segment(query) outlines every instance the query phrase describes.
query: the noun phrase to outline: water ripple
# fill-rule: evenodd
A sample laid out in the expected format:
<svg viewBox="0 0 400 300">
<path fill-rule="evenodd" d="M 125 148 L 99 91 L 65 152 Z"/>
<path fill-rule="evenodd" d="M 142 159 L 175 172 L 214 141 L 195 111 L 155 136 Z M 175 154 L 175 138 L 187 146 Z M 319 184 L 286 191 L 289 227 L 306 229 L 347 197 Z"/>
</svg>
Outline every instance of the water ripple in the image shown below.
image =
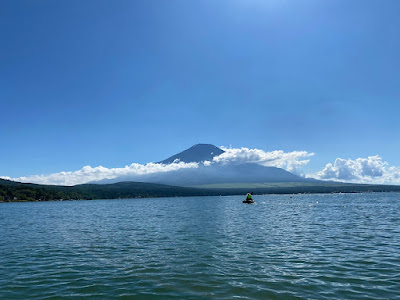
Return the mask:
<svg viewBox="0 0 400 300">
<path fill-rule="evenodd" d="M 118 299 L 318 299 L 389 299 L 400 298 L 400 220 L 400 193 L 376 194 L 312 195 L 277 196 L 271 195 L 257 196 L 257 205 L 243 205 L 240 197 L 208 197 L 29 203 L 0 203 L 0 224 L 2 238 L 0 242 L 0 299 L 55 299 L 76 297 Z"/>
</svg>

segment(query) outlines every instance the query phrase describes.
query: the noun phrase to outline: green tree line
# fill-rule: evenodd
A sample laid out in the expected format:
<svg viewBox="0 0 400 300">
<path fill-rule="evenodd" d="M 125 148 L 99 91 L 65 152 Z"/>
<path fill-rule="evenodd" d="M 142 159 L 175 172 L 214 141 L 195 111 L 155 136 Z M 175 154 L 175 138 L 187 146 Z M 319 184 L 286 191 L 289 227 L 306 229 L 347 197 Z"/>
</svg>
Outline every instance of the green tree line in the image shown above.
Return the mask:
<svg viewBox="0 0 400 300">
<path fill-rule="evenodd" d="M 162 197 L 193 196 L 238 195 L 244 195 L 250 190 L 247 188 L 236 188 L 233 183 L 230 188 L 195 188 L 172 186 L 151 183 L 129 182 L 123 182 L 112 184 L 86 184 L 69 187 L 65 186 L 41 185 L 25 183 L 19 183 L 0 179 L 0 202 L 31 201 L 72 200 L 87 199 L 85 200 L 100 199 L 137 198 Z M 285 183 L 285 185 L 278 187 L 250 188 L 256 194 L 285 194 L 308 193 L 337 193 L 374 192 L 400 192 L 400 186 L 380 185 L 347 184 L 339 183 L 317 183 L 314 185 L 306 185 L 302 186 Z"/>
</svg>

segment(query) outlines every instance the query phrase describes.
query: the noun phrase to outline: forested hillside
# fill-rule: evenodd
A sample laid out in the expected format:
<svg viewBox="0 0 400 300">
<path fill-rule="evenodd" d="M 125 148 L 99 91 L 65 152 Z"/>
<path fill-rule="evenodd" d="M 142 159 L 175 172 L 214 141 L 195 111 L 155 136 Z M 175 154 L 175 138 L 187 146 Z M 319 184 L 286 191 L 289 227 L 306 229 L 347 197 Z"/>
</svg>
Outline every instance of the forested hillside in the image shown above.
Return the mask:
<svg viewBox="0 0 400 300">
<path fill-rule="evenodd" d="M 197 196 L 214 194 L 216 193 L 205 189 L 200 189 L 179 187 L 157 184 L 133 182 L 124 182 L 113 184 L 102 185 L 90 184 L 79 185 L 70 187 L 66 186 L 36 185 L 37 184 L 20 183 L 4 180 L 0 180 L 0 201 L 4 202 L 17 201 L 38 201 L 61 200 L 94 199 L 128 198 L 147 197 L 160 197 L 183 196 Z"/>
<path fill-rule="evenodd" d="M 245 184 L 211 185 L 200 188 L 182 187 L 159 184 L 136 182 L 121 182 L 113 184 L 86 184 L 74 186 L 63 186 L 41 185 L 25 183 L 19 183 L 0 179 L 0 202 L 31 201 L 70 200 L 87 199 L 85 200 L 101 199 L 136 198 L 167 197 L 200 196 L 239 195 L 244 195 L 248 192 L 252 191 L 256 194 L 285 194 L 308 193 L 344 193 L 367 192 L 400 192 L 400 186 L 386 185 L 372 185 L 350 184 L 326 182 L 306 183 L 292 182 L 294 183 Z"/>
</svg>

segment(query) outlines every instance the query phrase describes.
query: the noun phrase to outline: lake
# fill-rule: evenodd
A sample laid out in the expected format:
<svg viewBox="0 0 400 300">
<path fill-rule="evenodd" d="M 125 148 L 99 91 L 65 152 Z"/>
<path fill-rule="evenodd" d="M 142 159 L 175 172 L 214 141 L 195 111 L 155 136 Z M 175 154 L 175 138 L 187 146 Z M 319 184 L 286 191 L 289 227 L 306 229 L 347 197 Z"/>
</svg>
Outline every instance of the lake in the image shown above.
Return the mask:
<svg viewBox="0 0 400 300">
<path fill-rule="evenodd" d="M 400 193 L 367 193 L 363 194 L 328 194 L 306 195 L 255 195 L 255 205 L 242 204 L 243 196 L 139 199 L 17 203 L 0 203 L 0 299 L 47 299 L 80 297 L 99 299 L 314 299 L 400 299 Z"/>
</svg>

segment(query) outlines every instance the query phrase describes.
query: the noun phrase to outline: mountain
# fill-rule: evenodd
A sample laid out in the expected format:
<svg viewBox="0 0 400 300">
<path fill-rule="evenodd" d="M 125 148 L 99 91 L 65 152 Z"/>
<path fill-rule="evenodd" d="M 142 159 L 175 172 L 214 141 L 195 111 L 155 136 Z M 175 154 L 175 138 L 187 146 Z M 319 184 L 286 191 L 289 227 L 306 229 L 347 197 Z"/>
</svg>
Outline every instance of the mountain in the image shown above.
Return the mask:
<svg viewBox="0 0 400 300">
<path fill-rule="evenodd" d="M 266 167 L 255 164 L 249 164 L 229 165 L 213 164 L 209 166 L 199 165 L 199 168 L 190 168 L 167 172 L 143 175 L 139 177 L 133 177 L 118 178 L 117 180 L 125 179 L 127 180 L 131 179 L 137 181 L 149 182 L 163 184 L 181 186 L 196 186 L 209 184 L 226 183 L 258 183 L 281 182 L 310 182 L 311 180 L 304 178 L 298 176 L 279 168 L 273 167 Z"/>
<path fill-rule="evenodd" d="M 379 192 L 400 191 L 400 186 L 370 185 L 327 182 L 305 179 L 279 168 L 271 167 L 264 167 L 257 164 L 248 164 L 230 165 L 212 164 L 208 166 L 200 163 L 198 168 L 184 169 L 164 173 L 150 174 L 143 176 L 136 176 L 137 181 L 148 181 L 146 182 L 137 182 L 127 181 L 110 184 L 85 184 L 73 186 L 60 186 L 23 183 L 0 179 L 0 202 L 64 200 L 75 199 L 105 199 L 128 198 L 173 197 L 179 196 L 244 195 L 250 190 L 257 194 L 325 193 L 340 192 L 365 192 L 370 191 Z M 196 156 L 191 153 L 186 152 L 187 157 L 201 161 L 211 153 L 197 151 L 195 146 L 195 152 L 200 154 Z M 120 177 L 114 180 L 124 181 L 129 179 Z M 169 184 L 158 184 L 162 182 Z M 179 154 L 175 159 L 180 158 Z M 208 150 L 213 148 L 208 146 Z"/>
<path fill-rule="evenodd" d="M 197 186 L 213 184 L 242 183 L 259 183 L 282 182 L 318 182 L 314 179 L 308 179 L 298 176 L 280 168 L 262 166 L 254 163 L 234 164 L 225 164 L 213 163 L 207 166 L 201 163 L 205 161 L 212 161 L 215 156 L 221 155 L 225 151 L 211 144 L 197 144 L 183 151 L 164 160 L 158 163 L 169 164 L 178 161 L 187 163 L 194 162 L 199 163 L 198 168 L 184 168 L 174 171 L 164 172 L 142 175 L 129 175 L 100 181 L 96 183 L 114 183 L 124 181 L 134 181 L 147 182 L 179 186 Z"/>
<path fill-rule="evenodd" d="M 209 144 L 197 144 L 189 148 L 158 163 L 167 164 L 173 163 L 174 161 L 178 160 L 185 163 L 196 162 L 212 161 L 214 157 L 226 152 L 221 149 L 213 145 Z"/>
</svg>

